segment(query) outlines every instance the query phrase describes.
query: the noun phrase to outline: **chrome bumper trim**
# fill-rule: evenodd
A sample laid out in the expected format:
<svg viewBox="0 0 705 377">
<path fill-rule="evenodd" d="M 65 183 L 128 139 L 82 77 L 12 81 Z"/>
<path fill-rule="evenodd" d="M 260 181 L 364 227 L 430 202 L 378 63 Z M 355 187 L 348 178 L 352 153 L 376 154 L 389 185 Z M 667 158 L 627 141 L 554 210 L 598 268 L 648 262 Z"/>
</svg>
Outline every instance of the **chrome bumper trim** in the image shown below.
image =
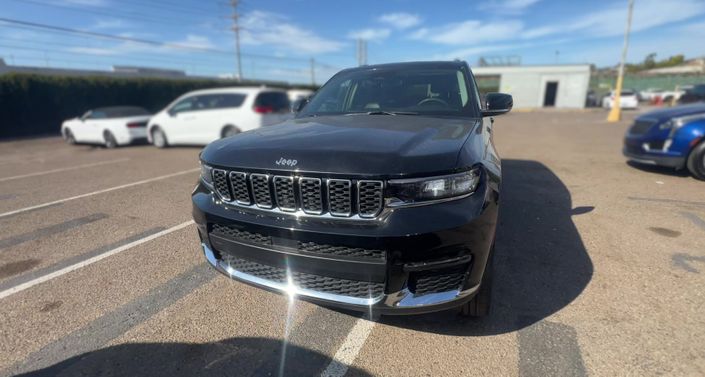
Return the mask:
<svg viewBox="0 0 705 377">
<path fill-rule="evenodd" d="M 264 279 L 238 271 L 216 258 L 215 253 L 203 242 L 202 247 L 207 261 L 218 271 L 231 278 L 278 291 L 291 296 L 300 296 L 337 303 L 374 309 L 413 308 L 420 308 L 441 305 L 470 296 L 476 292 L 479 286 L 464 290 L 454 290 L 417 296 L 407 289 L 396 292 L 368 298 L 361 298 L 339 295 L 299 288 L 292 284 L 285 284 Z"/>
</svg>

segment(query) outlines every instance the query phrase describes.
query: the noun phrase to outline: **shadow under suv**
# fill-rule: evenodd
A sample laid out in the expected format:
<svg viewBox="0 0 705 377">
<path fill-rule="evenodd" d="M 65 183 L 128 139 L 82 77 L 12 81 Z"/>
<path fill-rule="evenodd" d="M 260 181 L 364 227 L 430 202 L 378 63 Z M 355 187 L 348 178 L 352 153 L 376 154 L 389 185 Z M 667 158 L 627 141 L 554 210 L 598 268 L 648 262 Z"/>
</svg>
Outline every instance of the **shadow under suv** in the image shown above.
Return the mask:
<svg viewBox="0 0 705 377">
<path fill-rule="evenodd" d="M 206 259 L 219 271 L 241 282 L 326 305 L 380 314 L 406 314 L 430 312 L 461 306 L 465 315 L 484 316 L 489 310 L 491 268 L 501 180 L 501 165 L 492 140 L 493 116 L 510 111 L 513 99 L 507 94 L 488 93 L 483 105 L 469 65 L 459 61 L 386 64 L 343 70 L 331 78 L 308 102 L 302 104 L 295 118 L 279 125 L 259 129 L 210 143 L 201 154 L 202 177 L 192 195 L 193 211 Z"/>
</svg>

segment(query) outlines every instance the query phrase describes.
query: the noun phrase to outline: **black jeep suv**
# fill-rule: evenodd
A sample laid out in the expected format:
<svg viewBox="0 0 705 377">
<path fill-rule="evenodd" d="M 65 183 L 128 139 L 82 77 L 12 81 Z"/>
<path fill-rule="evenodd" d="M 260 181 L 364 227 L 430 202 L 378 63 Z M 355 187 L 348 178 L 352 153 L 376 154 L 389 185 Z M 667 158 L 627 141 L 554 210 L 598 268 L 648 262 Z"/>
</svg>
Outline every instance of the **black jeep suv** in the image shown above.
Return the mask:
<svg viewBox="0 0 705 377">
<path fill-rule="evenodd" d="M 487 314 L 489 307 L 492 259 L 502 168 L 492 140 L 493 116 L 510 111 L 513 99 L 508 94 L 488 93 L 482 102 L 473 76 L 466 62 L 450 62 L 419 62 L 366 66 L 344 70 L 332 77 L 299 111 L 295 118 L 282 124 L 250 131 L 211 143 L 201 153 L 202 175 L 192 196 L 193 211 L 206 259 L 219 271 L 235 279 L 268 290 L 289 294 L 317 303 L 382 314 L 406 314 L 436 311 L 461 306 L 463 314 L 477 316 Z"/>
</svg>

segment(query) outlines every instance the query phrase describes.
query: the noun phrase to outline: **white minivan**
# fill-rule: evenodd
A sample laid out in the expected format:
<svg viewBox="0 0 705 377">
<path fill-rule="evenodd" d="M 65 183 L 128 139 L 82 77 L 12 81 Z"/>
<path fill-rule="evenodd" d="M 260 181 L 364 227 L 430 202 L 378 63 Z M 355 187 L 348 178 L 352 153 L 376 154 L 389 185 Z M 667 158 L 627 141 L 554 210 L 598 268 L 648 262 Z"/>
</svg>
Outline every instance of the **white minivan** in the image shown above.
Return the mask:
<svg viewBox="0 0 705 377">
<path fill-rule="evenodd" d="M 263 87 L 231 87 L 193 91 L 181 96 L 152 118 L 148 124 L 147 133 L 150 142 L 161 149 L 170 145 L 204 145 L 218 139 L 234 135 L 238 133 L 278 123 L 294 117 L 290 112 L 288 96 L 285 90 Z"/>
</svg>

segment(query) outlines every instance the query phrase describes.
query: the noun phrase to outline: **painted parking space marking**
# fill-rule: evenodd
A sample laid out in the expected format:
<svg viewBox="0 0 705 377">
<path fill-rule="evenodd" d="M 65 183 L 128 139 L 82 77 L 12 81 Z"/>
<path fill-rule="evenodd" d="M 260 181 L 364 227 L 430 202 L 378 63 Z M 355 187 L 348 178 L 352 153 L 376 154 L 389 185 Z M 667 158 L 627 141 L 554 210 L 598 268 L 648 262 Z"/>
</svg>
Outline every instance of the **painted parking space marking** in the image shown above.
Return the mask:
<svg viewBox="0 0 705 377">
<path fill-rule="evenodd" d="M 11 375 L 29 372 L 44 368 L 49 368 L 36 374 L 51 376 L 61 374 L 61 369 L 57 370 L 51 366 L 77 355 L 99 349 L 109 342 L 150 318 L 157 313 L 212 280 L 218 275 L 204 262 L 195 266 L 154 288 L 144 295 L 136 298 L 124 305 L 99 317 L 87 325 L 70 333 L 43 347 L 39 350 L 27 356 L 24 362 L 17 363 L 1 373 Z"/>
<path fill-rule="evenodd" d="M 147 179 L 100 190 L 54 201 L 48 202 L 33 206 L 23 208 L 2 213 L 0 213 L 0 218 L 2 218 L 21 213 L 35 210 L 52 206 L 74 200 L 92 196 L 109 192 L 135 186 L 148 183 L 173 177 L 199 171 L 197 167 L 196 169 L 190 169 Z"/>
<path fill-rule="evenodd" d="M 164 227 L 157 227 L 141 232 L 112 243 L 98 247 L 87 252 L 64 259 L 54 264 L 18 275 L 18 274 L 4 273 L 8 276 L 13 276 L 4 281 L 0 282 L 0 291 L 4 291 L 27 282 L 62 269 L 124 245 L 138 240 L 164 230 Z M 3 269 L 10 264 L 0 267 L 0 278 L 4 278 Z M 32 260 L 21 261 L 26 265 Z"/>
<path fill-rule="evenodd" d="M 353 363 L 371 332 L 376 322 L 370 320 L 366 315 L 365 317 L 359 318 L 340 347 L 327 367 L 321 374 L 321 376 L 330 377 L 342 377 L 347 373 L 349 366 Z"/>
<path fill-rule="evenodd" d="M 107 251 L 63 268 L 41 276 L 26 282 L 7 289 L 0 292 L 0 299 L 2 299 L 30 288 L 34 286 L 79 269 L 121 252 L 127 250 L 160 237 L 174 232 L 194 224 L 193 219 L 159 232 Z"/>
<path fill-rule="evenodd" d="M 61 172 L 79 169 L 110 164 L 129 161 L 131 158 L 120 158 L 120 159 L 91 163 L 73 166 L 72 167 L 60 168 L 44 171 L 13 176 L 0 178 L 0 182 L 2 182 L 19 179 Z"/>
</svg>

